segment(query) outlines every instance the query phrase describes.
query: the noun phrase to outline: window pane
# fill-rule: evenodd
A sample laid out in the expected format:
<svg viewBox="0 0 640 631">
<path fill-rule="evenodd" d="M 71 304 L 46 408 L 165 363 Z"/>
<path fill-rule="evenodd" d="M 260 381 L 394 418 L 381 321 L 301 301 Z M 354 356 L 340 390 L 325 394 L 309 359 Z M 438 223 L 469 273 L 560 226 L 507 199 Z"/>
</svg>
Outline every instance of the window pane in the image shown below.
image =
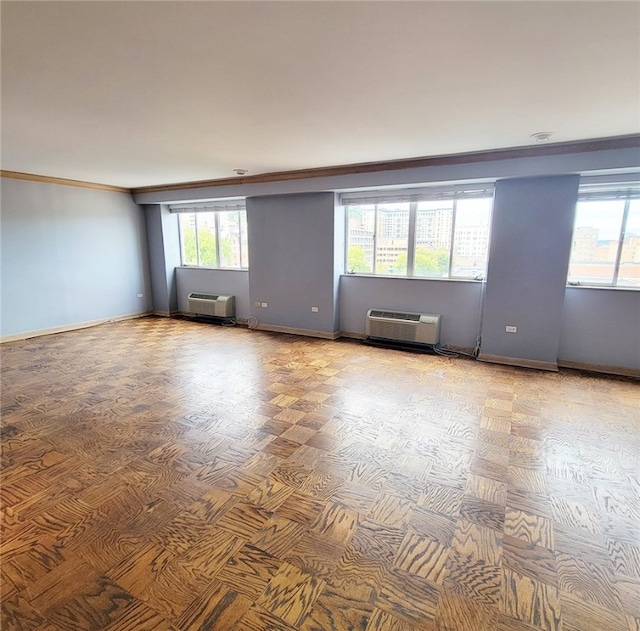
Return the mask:
<svg viewBox="0 0 640 631">
<path fill-rule="evenodd" d="M 241 238 L 240 236 L 241 250 L 241 267 L 248 269 L 249 265 L 248 252 L 248 241 L 247 222 L 246 211 L 240 211 L 240 230 Z"/>
<path fill-rule="evenodd" d="M 414 271 L 414 276 L 427 277 L 448 277 L 453 213 L 453 201 L 418 202 L 416 217 L 416 241 Z"/>
<path fill-rule="evenodd" d="M 617 286 L 624 287 L 640 287 L 640 200 L 632 200 L 630 203 L 629 213 L 627 219 L 618 277 Z"/>
<path fill-rule="evenodd" d="M 611 201 L 593 201 L 581 202 L 577 204 L 570 264 L 568 278 L 568 282 L 578 282 L 584 284 L 612 284 L 625 200 L 613 200 Z"/>
<path fill-rule="evenodd" d="M 220 243 L 220 267 L 227 268 L 237 268 L 241 267 L 240 229 L 240 214 L 237 210 L 232 212 L 218 212 L 218 223 Z"/>
<path fill-rule="evenodd" d="M 197 265 L 196 239 L 195 224 L 195 213 L 184 213 L 179 215 L 179 224 L 181 244 L 182 265 Z"/>
<path fill-rule="evenodd" d="M 376 254 L 375 272 L 379 274 L 392 275 L 407 275 L 407 268 L 409 221 L 410 212 L 408 202 L 398 204 L 391 204 L 379 205 L 377 211 Z"/>
<path fill-rule="evenodd" d="M 487 264 L 490 219 L 492 204 L 492 199 L 469 199 L 457 201 L 452 270 L 451 273 L 452 277 L 467 278 L 484 278 Z"/>
<path fill-rule="evenodd" d="M 373 273 L 373 256 L 375 223 L 375 214 L 373 206 L 348 206 L 348 233 L 347 272 L 352 273 Z"/>
<path fill-rule="evenodd" d="M 216 245 L 215 224 L 215 213 L 206 212 L 196 213 L 196 218 L 198 230 L 198 238 L 199 262 L 200 266 L 217 267 Z"/>
</svg>

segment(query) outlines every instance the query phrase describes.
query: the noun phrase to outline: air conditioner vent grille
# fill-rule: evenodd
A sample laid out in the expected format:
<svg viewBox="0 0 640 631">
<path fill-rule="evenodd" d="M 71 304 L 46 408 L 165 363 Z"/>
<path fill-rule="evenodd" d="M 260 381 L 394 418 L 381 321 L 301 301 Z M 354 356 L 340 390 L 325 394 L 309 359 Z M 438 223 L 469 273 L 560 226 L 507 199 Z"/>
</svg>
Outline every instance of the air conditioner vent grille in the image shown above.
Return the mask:
<svg viewBox="0 0 640 631">
<path fill-rule="evenodd" d="M 372 321 L 370 325 L 370 337 L 384 338 L 388 339 L 411 342 L 416 342 L 416 327 L 409 324 L 404 324 L 400 322 L 394 323 L 388 322 L 384 323 Z"/>
<path fill-rule="evenodd" d="M 220 297 L 218 295 L 202 293 L 196 293 L 194 292 L 189 295 L 189 298 L 195 299 L 210 300 L 216 300 Z"/>
<path fill-rule="evenodd" d="M 398 312 L 375 310 L 370 310 L 370 316 L 373 317 L 384 318 L 398 320 L 404 320 L 409 321 L 420 322 L 421 314 Z"/>
</svg>

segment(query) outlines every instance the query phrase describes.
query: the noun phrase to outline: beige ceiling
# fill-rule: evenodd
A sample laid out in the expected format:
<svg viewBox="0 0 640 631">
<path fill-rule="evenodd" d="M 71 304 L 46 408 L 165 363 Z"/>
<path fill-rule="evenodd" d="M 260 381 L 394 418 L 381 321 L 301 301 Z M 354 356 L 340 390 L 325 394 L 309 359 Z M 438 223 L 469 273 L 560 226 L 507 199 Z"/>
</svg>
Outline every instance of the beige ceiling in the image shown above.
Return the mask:
<svg viewBox="0 0 640 631">
<path fill-rule="evenodd" d="M 640 2 L 265 2 L 2 2 L 2 169 L 131 187 L 229 177 L 234 168 L 247 168 L 250 174 L 492 149 L 532 144 L 531 133 L 552 130 L 554 142 L 640 133 Z"/>
</svg>

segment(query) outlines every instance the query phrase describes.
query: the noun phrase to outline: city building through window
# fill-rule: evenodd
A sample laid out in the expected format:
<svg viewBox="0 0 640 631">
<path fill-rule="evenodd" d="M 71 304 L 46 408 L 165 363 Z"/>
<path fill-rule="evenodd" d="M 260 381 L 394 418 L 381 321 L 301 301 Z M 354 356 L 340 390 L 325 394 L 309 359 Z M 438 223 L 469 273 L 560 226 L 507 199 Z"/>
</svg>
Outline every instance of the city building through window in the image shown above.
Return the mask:
<svg viewBox="0 0 640 631">
<path fill-rule="evenodd" d="M 493 185 L 477 187 L 432 188 L 348 193 L 341 195 L 341 201 L 347 208 L 347 236 L 346 273 L 429 278 L 483 279 L 486 272 L 493 191 Z"/>
<path fill-rule="evenodd" d="M 640 184 L 614 187 L 605 184 L 581 185 L 576 212 L 568 278 L 568 284 L 573 285 L 604 286 L 640 289 Z"/>
</svg>

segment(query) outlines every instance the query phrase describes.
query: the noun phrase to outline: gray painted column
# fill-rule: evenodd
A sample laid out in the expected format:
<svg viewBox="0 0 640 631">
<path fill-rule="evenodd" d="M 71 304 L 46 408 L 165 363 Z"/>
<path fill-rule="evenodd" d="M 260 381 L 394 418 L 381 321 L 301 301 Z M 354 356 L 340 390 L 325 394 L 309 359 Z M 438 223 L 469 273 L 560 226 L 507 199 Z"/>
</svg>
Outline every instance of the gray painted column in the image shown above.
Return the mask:
<svg viewBox="0 0 640 631">
<path fill-rule="evenodd" d="M 160 205 L 146 205 L 145 209 L 150 269 L 154 313 L 168 315 L 178 310 L 178 304 L 175 277 L 175 268 L 180 265 L 180 252 L 178 222 L 177 215 L 171 214 L 166 206 Z"/>
<path fill-rule="evenodd" d="M 513 179 L 496 182 L 490 251 L 482 331 L 482 342 L 480 359 L 510 364 L 552 369 L 557 369 L 558 348 L 562 327 L 562 313 L 571 244 L 579 175 Z M 511 333 L 505 330 L 507 326 L 517 327 L 517 332 Z"/>
<path fill-rule="evenodd" d="M 334 193 L 318 193 L 252 197 L 246 198 L 250 259 L 249 282 L 251 313 L 258 318 L 261 328 L 328 337 L 333 337 L 339 322 L 337 307 L 339 272 L 336 268 L 338 256 L 335 250 L 335 232 L 340 213 L 336 211 Z M 266 307 L 255 307 L 255 302 L 266 303 Z"/>
</svg>

